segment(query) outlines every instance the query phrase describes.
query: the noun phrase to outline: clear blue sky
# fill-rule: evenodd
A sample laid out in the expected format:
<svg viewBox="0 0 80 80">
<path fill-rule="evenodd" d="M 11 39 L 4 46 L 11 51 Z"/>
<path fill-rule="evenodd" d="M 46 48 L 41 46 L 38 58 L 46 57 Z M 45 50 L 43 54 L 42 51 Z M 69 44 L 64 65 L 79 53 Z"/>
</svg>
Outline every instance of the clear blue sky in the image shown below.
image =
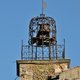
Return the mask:
<svg viewBox="0 0 80 80">
<path fill-rule="evenodd" d="M 0 0 L 0 80 L 14 80 L 16 76 L 16 60 L 19 59 L 20 59 L 20 54 L 21 40 L 23 39 L 27 44 L 28 34 L 28 28 L 29 22 L 32 17 L 37 16 L 41 13 L 41 0 Z M 66 58 L 70 58 L 71 60 L 71 67 L 75 66 L 79 66 L 80 64 L 80 0 L 45 0 L 47 4 L 47 9 L 45 11 L 46 15 L 49 16 L 53 17 L 56 21 L 57 27 L 57 36 L 58 42 L 61 42 L 63 39 L 64 37 L 66 40 Z"/>
</svg>

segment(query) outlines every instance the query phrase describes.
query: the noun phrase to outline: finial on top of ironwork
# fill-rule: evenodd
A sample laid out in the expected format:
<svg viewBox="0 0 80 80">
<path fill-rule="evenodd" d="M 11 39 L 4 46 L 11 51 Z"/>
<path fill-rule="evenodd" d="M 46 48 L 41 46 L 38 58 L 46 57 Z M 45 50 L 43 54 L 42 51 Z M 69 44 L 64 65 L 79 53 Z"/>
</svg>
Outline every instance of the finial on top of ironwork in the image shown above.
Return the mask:
<svg viewBox="0 0 80 80">
<path fill-rule="evenodd" d="M 46 7 L 46 2 L 43 0 L 42 1 L 42 16 L 44 14 L 44 10 Z"/>
</svg>

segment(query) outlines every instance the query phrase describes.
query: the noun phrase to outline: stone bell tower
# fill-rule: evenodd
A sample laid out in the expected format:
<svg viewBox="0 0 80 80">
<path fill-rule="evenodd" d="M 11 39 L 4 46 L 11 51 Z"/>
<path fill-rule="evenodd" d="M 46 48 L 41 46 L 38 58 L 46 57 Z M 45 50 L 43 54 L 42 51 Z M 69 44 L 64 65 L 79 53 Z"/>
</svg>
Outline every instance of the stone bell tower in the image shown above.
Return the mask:
<svg viewBox="0 0 80 80">
<path fill-rule="evenodd" d="M 56 80 L 56 78 L 59 79 L 59 73 L 63 71 L 68 69 L 69 68 L 70 60 L 71 59 L 65 59 L 65 42 L 64 40 L 64 44 L 60 45 L 57 44 L 57 40 L 56 35 L 57 32 L 56 27 L 56 22 L 52 17 L 46 16 L 42 11 L 42 15 L 41 13 L 40 16 L 34 17 L 31 19 L 29 26 L 29 36 L 28 45 L 24 45 L 22 41 L 21 56 L 21 60 L 17 60 L 16 62 L 17 68 L 17 75 L 20 79 L 21 80 L 50 80 L 49 78 L 53 76 L 55 79 Z"/>
</svg>

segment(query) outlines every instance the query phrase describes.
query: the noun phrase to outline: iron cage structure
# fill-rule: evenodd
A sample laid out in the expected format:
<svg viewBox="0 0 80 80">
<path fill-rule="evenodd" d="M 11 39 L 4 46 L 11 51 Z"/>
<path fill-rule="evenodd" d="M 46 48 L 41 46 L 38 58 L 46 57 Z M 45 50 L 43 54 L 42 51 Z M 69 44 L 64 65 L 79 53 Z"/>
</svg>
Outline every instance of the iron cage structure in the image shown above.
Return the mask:
<svg viewBox="0 0 80 80">
<path fill-rule="evenodd" d="M 41 14 L 40 16 L 32 18 L 29 25 L 29 36 L 28 45 L 24 45 L 22 40 L 21 55 L 21 59 L 26 60 L 24 59 L 29 60 L 48 60 L 61 58 L 65 58 L 65 42 L 64 40 L 64 44 L 60 45 L 57 44 L 57 40 L 56 35 L 57 32 L 56 27 L 56 22 L 52 17 L 48 17 L 44 15 L 46 14 Z"/>
</svg>

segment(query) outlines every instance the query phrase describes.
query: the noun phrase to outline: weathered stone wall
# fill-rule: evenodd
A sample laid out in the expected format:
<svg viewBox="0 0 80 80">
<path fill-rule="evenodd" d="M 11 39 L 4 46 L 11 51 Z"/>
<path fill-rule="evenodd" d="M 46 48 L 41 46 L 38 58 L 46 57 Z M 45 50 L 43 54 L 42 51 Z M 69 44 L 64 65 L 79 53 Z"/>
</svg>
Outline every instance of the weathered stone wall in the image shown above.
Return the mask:
<svg viewBox="0 0 80 80">
<path fill-rule="evenodd" d="M 41 61 L 31 62 L 27 62 L 29 61 L 23 62 L 23 61 L 19 63 L 19 75 L 21 79 L 22 80 L 47 80 L 48 76 L 52 76 L 56 73 L 58 73 L 62 71 L 63 69 L 63 71 L 68 69 L 69 63 L 64 62 L 62 63 L 55 62 L 55 63 L 51 61 L 52 62 L 48 61 L 44 61 L 40 62 Z"/>
<path fill-rule="evenodd" d="M 80 67 L 74 67 L 76 68 L 72 68 L 61 73 L 60 76 L 60 80 L 80 80 Z"/>
<path fill-rule="evenodd" d="M 46 80 L 48 75 L 53 75 L 55 73 L 54 66 L 55 65 L 49 65 L 51 64 L 47 65 L 49 64 L 45 65 L 37 64 L 39 65 L 33 64 L 27 64 L 23 65 L 25 64 L 20 64 L 20 72 L 21 74 L 19 75 L 23 76 L 27 76 L 23 78 L 27 78 L 25 79 L 21 79 L 24 80 Z"/>
</svg>

